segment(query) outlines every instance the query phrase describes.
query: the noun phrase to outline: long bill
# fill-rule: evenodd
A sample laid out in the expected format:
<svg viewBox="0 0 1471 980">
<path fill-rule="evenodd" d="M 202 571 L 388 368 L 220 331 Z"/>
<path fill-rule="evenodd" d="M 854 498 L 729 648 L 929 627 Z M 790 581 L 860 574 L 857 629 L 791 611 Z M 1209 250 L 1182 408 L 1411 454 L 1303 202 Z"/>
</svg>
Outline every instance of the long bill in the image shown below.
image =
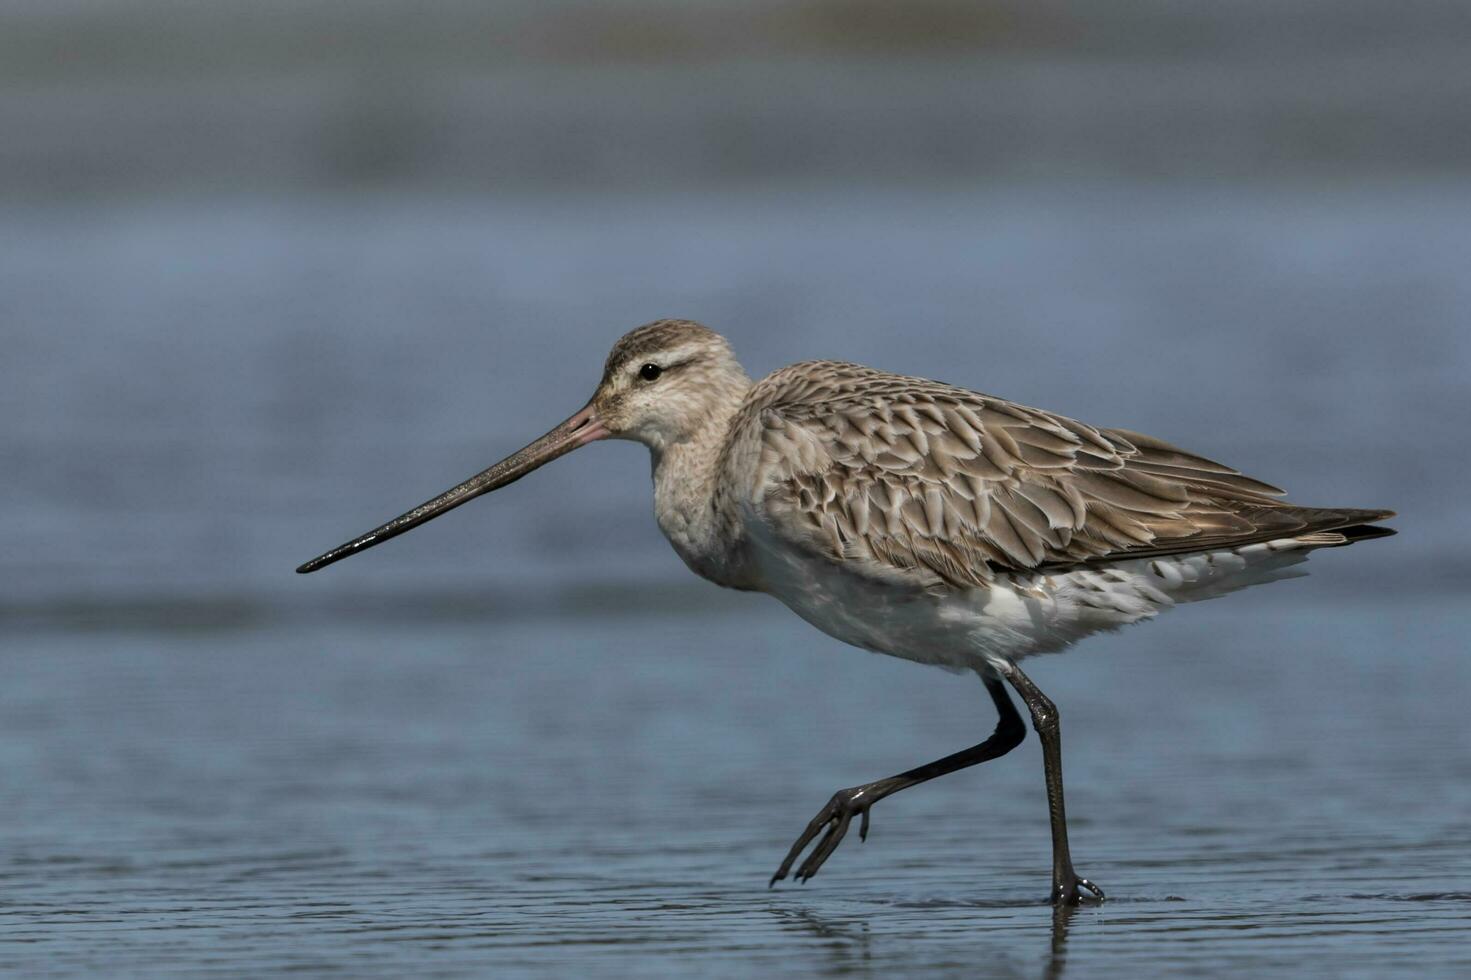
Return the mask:
<svg viewBox="0 0 1471 980">
<path fill-rule="evenodd" d="M 306 574 L 356 554 L 412 529 L 478 496 L 508 485 L 547 463 L 581 446 L 610 435 L 589 404 L 543 436 L 515 453 L 447 491 L 382 525 L 307 562 L 296 569 L 297 573 Z"/>
</svg>

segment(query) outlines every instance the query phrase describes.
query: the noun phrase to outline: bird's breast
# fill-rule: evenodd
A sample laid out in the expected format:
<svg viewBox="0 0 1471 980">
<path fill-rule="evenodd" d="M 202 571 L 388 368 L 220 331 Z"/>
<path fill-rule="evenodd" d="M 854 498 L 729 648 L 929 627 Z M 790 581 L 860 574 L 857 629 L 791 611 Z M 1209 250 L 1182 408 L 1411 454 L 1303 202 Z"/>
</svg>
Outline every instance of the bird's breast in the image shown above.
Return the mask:
<svg viewBox="0 0 1471 980">
<path fill-rule="evenodd" d="M 654 476 L 655 494 L 655 515 L 658 526 L 685 564 L 698 575 L 721 586 L 740 589 L 753 589 L 749 556 L 739 525 L 722 505 L 724 498 L 713 479 L 701 479 L 699 471 L 656 464 Z"/>
<path fill-rule="evenodd" d="M 728 534 L 722 533 L 718 516 L 705 507 L 703 514 L 700 508 L 660 505 L 656 501 L 656 519 L 661 530 L 681 559 L 696 574 L 721 586 L 742 589 L 752 589 L 744 548 Z"/>
</svg>

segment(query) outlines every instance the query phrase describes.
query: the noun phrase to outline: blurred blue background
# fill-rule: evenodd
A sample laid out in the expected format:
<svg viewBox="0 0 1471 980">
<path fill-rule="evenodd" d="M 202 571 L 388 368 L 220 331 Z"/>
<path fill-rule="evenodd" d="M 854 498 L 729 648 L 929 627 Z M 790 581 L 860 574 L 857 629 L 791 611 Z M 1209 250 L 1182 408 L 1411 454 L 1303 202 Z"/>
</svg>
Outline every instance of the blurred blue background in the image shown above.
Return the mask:
<svg viewBox="0 0 1471 980">
<path fill-rule="evenodd" d="M 688 972 L 922 970 L 986 963 L 1013 975 L 1065 966 L 1067 949 L 1094 967 L 1327 965 L 1379 975 L 1401 961 L 1412 925 L 1427 970 L 1454 971 L 1468 915 L 1467 550 L 1465 427 L 1471 404 L 1471 14 L 1453 0 L 1238 2 L 607 2 L 11 0 L 0 13 L 0 767 L 0 967 L 138 973 L 290 969 Z M 787 845 L 829 793 L 977 742 L 992 725 L 978 684 L 841 648 L 763 597 L 726 594 L 691 578 L 654 528 L 643 450 L 603 443 L 364 557 L 302 579 L 292 567 L 488 465 L 580 406 L 620 332 L 660 316 L 694 317 L 727 335 L 753 375 L 812 356 L 863 361 L 1162 436 L 1288 488 L 1302 503 L 1397 508 L 1400 537 L 1316 557 L 1313 578 L 1204 605 L 1038 665 L 1033 675 L 1064 709 L 1078 866 L 1120 900 L 1077 917 L 1064 944 L 1045 909 L 1045 807 L 1034 740 L 1006 761 L 886 801 L 867 846 L 847 845 L 805 892 L 760 890 Z"/>
</svg>

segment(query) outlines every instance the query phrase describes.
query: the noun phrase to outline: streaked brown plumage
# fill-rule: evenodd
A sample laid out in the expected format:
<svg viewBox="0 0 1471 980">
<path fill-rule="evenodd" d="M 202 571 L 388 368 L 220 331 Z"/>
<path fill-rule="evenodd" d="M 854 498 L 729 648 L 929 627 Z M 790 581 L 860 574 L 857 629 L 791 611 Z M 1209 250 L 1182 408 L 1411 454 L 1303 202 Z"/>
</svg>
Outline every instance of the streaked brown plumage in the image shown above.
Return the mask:
<svg viewBox="0 0 1471 980">
<path fill-rule="evenodd" d="M 1388 510 L 1301 508 L 1277 499 L 1284 491 L 1160 440 L 1119 429 L 1101 429 L 1059 415 L 934 381 L 894 375 L 843 362 L 813 361 L 785 367 L 756 384 L 733 422 L 733 445 L 758 432 L 764 508 L 783 539 L 829 559 L 904 575 L 925 586 L 984 587 L 1000 572 L 1021 572 L 1216 549 L 1314 534 L 1313 545 L 1344 544 L 1349 538 L 1335 530 L 1389 517 Z"/>
</svg>

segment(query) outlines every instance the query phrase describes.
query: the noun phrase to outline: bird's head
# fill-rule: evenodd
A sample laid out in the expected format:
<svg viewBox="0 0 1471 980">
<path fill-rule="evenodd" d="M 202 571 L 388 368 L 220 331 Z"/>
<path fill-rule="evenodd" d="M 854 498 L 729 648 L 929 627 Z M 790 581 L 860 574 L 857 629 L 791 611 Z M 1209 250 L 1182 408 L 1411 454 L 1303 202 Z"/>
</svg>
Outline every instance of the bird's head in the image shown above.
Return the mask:
<svg viewBox="0 0 1471 980">
<path fill-rule="evenodd" d="M 298 567 L 300 573 L 311 572 L 397 536 L 476 497 L 509 484 L 545 464 L 581 446 L 604 438 L 622 438 L 644 443 L 656 453 L 709 429 L 710 422 L 727 419 L 750 384 L 725 339 L 691 320 L 660 320 L 631 330 L 615 344 L 594 395 L 584 407 L 536 441 L 471 478 L 393 520 Z"/>
<path fill-rule="evenodd" d="M 661 320 L 634 329 L 617 341 L 606 362 L 603 377 L 588 406 L 610 437 L 639 441 L 658 452 L 705 429 L 713 421 L 725 420 L 751 384 L 724 337 L 699 324 L 688 320 Z"/>
</svg>

